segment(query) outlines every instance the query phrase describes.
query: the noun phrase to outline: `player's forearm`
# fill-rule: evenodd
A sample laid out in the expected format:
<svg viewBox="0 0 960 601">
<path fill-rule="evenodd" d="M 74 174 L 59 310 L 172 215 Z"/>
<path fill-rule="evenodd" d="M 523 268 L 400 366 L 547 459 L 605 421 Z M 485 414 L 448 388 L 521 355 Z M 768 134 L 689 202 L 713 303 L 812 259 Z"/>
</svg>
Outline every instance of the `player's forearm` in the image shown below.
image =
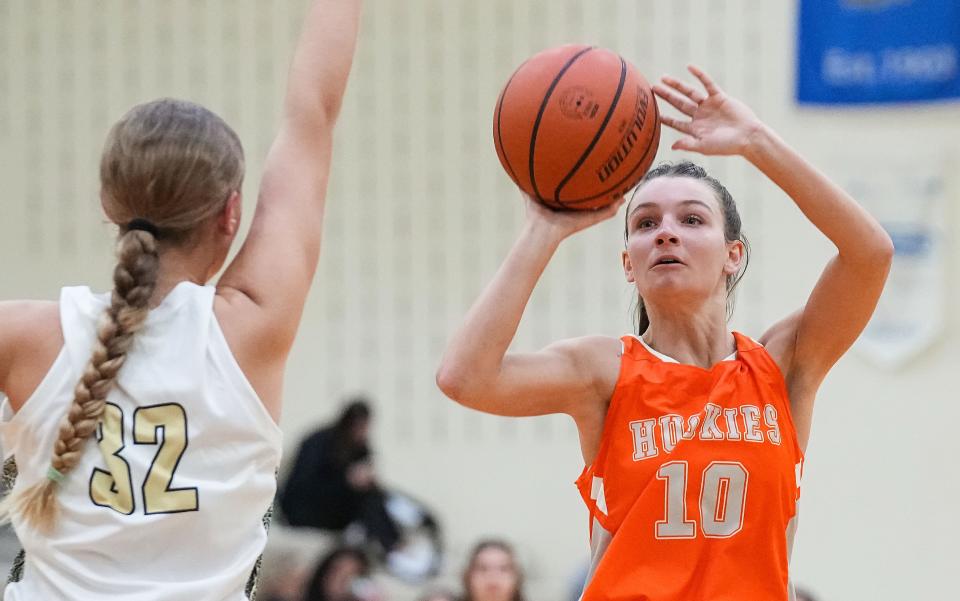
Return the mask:
<svg viewBox="0 0 960 601">
<path fill-rule="evenodd" d="M 878 257 L 889 256 L 892 252 L 892 244 L 889 237 L 877 221 L 848 194 L 802 157 L 769 128 L 761 125 L 754 133 L 744 152 L 744 156 L 790 196 L 807 218 L 835 244 L 842 260 L 858 262 L 872 262 Z"/>
<path fill-rule="evenodd" d="M 535 286 L 560 242 L 543 224 L 528 223 L 493 279 L 467 314 L 464 323 L 449 342 L 437 374 L 437 384 L 451 399 L 469 395 L 469 391 L 488 388 L 498 376 L 505 355 L 515 335 L 522 315 Z"/>
<path fill-rule="evenodd" d="M 338 115 L 350 70 L 356 45 L 361 11 L 361 0 L 315 0 L 306 15 L 289 74 L 285 106 L 286 118 L 307 127 L 317 127 L 332 124 Z"/>
</svg>

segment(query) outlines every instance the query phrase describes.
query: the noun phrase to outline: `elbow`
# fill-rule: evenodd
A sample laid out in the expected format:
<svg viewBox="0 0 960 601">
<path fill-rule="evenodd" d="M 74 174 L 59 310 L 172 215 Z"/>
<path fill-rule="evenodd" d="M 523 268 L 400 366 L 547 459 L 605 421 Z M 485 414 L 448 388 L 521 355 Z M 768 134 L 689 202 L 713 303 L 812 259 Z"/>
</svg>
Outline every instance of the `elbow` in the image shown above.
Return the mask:
<svg viewBox="0 0 960 601">
<path fill-rule="evenodd" d="M 437 371 L 435 378 L 436 384 L 440 391 L 450 399 L 467 408 L 476 409 L 481 405 L 483 395 L 478 392 L 484 389 L 473 375 L 472 370 L 459 368 L 454 365 L 443 363 Z"/>
<path fill-rule="evenodd" d="M 883 250 L 884 256 L 888 262 L 892 262 L 895 252 L 895 246 L 893 241 L 889 235 L 884 231 L 883 240 Z"/>
<path fill-rule="evenodd" d="M 299 130 L 313 132 L 332 131 L 339 116 L 342 106 L 342 98 L 333 94 L 320 94 L 290 93 L 286 99 L 285 114 L 286 120 Z"/>
<path fill-rule="evenodd" d="M 895 246 L 890 236 L 884 231 L 882 231 L 876 244 L 874 260 L 878 267 L 882 266 L 885 272 L 889 270 L 895 254 Z"/>
<path fill-rule="evenodd" d="M 863 270 L 888 272 L 895 253 L 895 246 L 889 235 L 881 229 L 866 239 L 862 239 L 859 243 L 841 252 L 840 255 L 851 265 Z"/>
<path fill-rule="evenodd" d="M 326 94 L 320 100 L 319 111 L 322 116 L 322 120 L 331 127 L 335 124 L 340 114 L 343 102 L 342 95 Z"/>
<path fill-rule="evenodd" d="M 436 385 L 443 394 L 452 400 L 459 402 L 463 396 L 466 385 L 466 379 L 462 373 L 458 373 L 456 369 L 444 362 L 438 369 L 435 377 Z"/>
</svg>

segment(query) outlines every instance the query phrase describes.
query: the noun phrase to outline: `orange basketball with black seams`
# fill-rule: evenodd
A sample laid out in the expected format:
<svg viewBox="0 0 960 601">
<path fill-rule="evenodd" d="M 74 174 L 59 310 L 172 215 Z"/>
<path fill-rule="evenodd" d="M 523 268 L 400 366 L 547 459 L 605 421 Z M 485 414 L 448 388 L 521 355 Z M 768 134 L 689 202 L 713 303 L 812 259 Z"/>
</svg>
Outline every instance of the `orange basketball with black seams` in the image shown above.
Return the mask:
<svg viewBox="0 0 960 601">
<path fill-rule="evenodd" d="M 565 45 L 540 52 L 523 63 L 508 80 L 499 97 L 494 114 L 493 127 L 494 142 L 499 159 L 510 177 L 521 189 L 545 205 L 555 209 L 582 210 L 605 206 L 632 188 L 644 175 L 654 160 L 660 137 L 659 113 L 650 85 L 634 66 L 610 50 L 583 45 Z"/>
</svg>

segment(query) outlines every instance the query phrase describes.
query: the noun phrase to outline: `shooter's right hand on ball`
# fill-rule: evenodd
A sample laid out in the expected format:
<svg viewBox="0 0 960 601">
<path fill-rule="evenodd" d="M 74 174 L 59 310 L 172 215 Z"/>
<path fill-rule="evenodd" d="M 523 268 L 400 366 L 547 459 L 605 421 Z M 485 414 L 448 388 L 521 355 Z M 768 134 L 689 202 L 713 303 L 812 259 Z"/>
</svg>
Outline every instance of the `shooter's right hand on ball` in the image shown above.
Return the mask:
<svg viewBox="0 0 960 601">
<path fill-rule="evenodd" d="M 560 211 L 551 209 L 534 200 L 532 197 L 521 191 L 525 203 L 527 227 L 547 234 L 558 243 L 573 234 L 615 216 L 624 201 L 623 196 L 602 208 L 594 210 L 572 211 Z"/>
</svg>

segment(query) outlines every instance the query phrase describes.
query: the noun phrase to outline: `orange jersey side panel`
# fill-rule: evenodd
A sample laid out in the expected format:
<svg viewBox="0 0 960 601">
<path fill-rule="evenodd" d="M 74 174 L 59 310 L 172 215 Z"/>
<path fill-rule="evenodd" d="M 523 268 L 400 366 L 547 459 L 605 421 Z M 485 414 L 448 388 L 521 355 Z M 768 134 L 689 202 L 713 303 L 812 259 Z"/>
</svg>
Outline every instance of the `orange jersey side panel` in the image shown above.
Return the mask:
<svg viewBox="0 0 960 601">
<path fill-rule="evenodd" d="M 624 351 L 619 379 L 609 406 L 599 452 L 593 465 L 587 467 L 576 483 L 591 513 L 591 530 L 601 527 L 608 541 L 584 592 L 583 601 L 785 601 L 788 597 L 788 524 L 795 514 L 802 457 L 792 420 L 783 376 L 763 346 L 736 332 L 737 355 L 708 369 L 661 360 L 632 335 L 623 338 Z"/>
</svg>

